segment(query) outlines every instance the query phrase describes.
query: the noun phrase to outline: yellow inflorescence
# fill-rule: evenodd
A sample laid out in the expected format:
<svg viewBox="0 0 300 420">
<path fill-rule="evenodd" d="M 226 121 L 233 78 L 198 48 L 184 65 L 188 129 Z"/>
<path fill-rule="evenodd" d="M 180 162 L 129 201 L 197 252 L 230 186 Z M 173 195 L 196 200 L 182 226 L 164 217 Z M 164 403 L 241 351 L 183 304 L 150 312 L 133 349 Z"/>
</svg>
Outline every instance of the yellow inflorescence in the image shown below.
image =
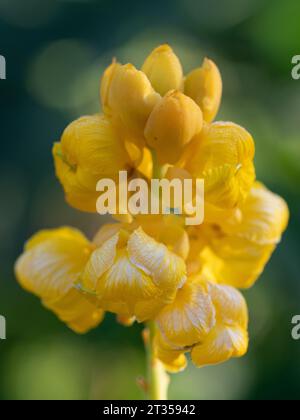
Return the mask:
<svg viewBox="0 0 300 420">
<path fill-rule="evenodd" d="M 252 136 L 242 127 L 231 122 L 213 122 L 218 111 L 222 93 L 222 82 L 219 70 L 211 60 L 205 59 L 202 65 L 184 77 L 180 61 L 168 45 L 162 45 L 154 50 L 146 59 L 140 71 L 131 64 L 123 65 L 115 61 L 105 71 L 101 81 L 100 92 L 103 114 L 82 117 L 69 125 L 53 149 L 56 173 L 64 189 L 67 202 L 81 211 L 96 212 L 96 185 L 101 178 L 110 178 L 117 182 L 119 171 L 127 171 L 130 177 L 138 175 L 149 181 L 153 174 L 152 149 L 160 165 L 167 166 L 166 177 L 178 174 L 183 178 L 205 179 L 205 223 L 196 227 L 186 227 L 181 216 L 137 216 L 129 223 L 121 222 L 103 226 L 91 242 L 78 231 L 67 227 L 38 233 L 26 244 L 24 252 L 16 263 L 16 274 L 21 286 L 39 297 L 45 306 L 51 310 L 74 331 L 84 333 L 101 323 L 105 311 L 114 312 L 121 323 L 128 326 L 136 320 L 140 322 L 152 320 L 156 322 L 155 353 L 169 371 L 174 372 L 181 370 L 187 365 L 186 353 L 190 353 L 196 367 L 219 363 L 245 354 L 248 347 L 248 312 L 246 302 L 237 288 L 251 287 L 262 272 L 287 226 L 289 214 L 285 201 L 256 181 L 254 164 L 255 146 Z"/>
</svg>

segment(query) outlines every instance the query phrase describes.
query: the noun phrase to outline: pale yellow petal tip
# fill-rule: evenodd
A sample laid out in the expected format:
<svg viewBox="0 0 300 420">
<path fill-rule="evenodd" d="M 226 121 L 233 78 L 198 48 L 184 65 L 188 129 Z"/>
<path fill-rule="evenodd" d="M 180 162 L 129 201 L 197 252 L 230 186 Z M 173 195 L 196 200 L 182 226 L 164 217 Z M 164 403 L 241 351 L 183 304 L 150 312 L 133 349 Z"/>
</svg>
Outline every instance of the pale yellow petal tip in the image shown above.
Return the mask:
<svg viewBox="0 0 300 420">
<path fill-rule="evenodd" d="M 154 52 L 173 52 L 173 50 L 171 46 L 169 44 L 165 43 L 166 44 L 162 44 L 157 47 L 152 51 Z"/>
<path fill-rule="evenodd" d="M 100 95 L 102 106 L 104 111 L 109 114 L 110 112 L 108 100 L 109 100 L 109 91 L 112 80 L 116 71 L 121 64 L 120 64 L 115 60 L 117 59 L 113 59 L 111 64 L 105 70 L 101 79 L 100 86 Z"/>
</svg>

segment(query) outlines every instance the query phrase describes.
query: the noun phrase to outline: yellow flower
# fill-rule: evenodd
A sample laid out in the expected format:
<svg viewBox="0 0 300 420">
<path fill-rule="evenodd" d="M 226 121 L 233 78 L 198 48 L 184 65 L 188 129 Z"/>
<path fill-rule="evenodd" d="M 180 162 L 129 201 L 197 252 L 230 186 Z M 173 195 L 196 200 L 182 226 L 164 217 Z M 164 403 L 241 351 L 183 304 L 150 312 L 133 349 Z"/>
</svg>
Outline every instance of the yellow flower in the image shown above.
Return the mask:
<svg viewBox="0 0 300 420">
<path fill-rule="evenodd" d="M 186 279 L 186 267 L 183 259 L 169 251 L 167 247 L 145 234 L 141 228 L 133 231 L 123 229 L 121 225 L 112 225 L 102 228 L 95 239 L 99 247 L 92 254 L 81 278 L 80 286 L 84 292 L 89 293 L 96 296 L 100 306 L 104 309 L 128 317 L 134 317 L 141 322 L 153 318 L 165 304 L 170 302 L 174 299 L 177 289 L 182 286 Z"/>
<path fill-rule="evenodd" d="M 199 264 L 196 269 L 201 269 L 216 278 L 218 282 L 244 288 L 251 287 L 260 275 L 271 256 L 276 246 L 280 241 L 283 233 L 287 226 L 289 217 L 288 207 L 283 199 L 269 191 L 261 184 L 255 182 L 245 202 L 231 213 L 216 213 L 219 217 L 209 223 L 189 230 L 191 245 L 190 261 L 198 258 Z"/>
<path fill-rule="evenodd" d="M 141 70 L 145 73 L 156 92 L 163 96 L 172 90 L 178 90 L 182 88 L 183 80 L 183 73 L 181 64 L 178 58 L 174 53 L 172 49 L 169 45 L 165 44 L 154 49 L 144 62 Z"/>
<path fill-rule="evenodd" d="M 178 292 L 175 300 L 164 308 L 157 317 L 157 323 L 159 330 L 156 342 L 156 353 L 169 371 L 181 370 L 185 366 L 183 356 L 187 352 L 191 352 L 192 361 L 198 366 L 202 366 L 221 363 L 233 357 L 240 357 L 246 353 L 248 346 L 248 336 L 247 332 L 248 322 L 248 314 L 246 302 L 240 293 L 234 288 L 207 282 L 199 276 L 194 276 L 189 278 L 183 287 Z"/>
<path fill-rule="evenodd" d="M 262 272 L 288 224 L 289 212 L 285 201 L 257 182 L 254 165 L 255 145 L 252 136 L 242 127 L 231 122 L 213 122 L 219 109 L 222 93 L 222 80 L 219 70 L 212 60 L 205 59 L 202 65 L 184 77 L 180 61 L 168 45 L 162 45 L 152 51 L 139 71 L 131 64 L 123 65 L 114 60 L 104 73 L 101 81 L 100 94 L 104 115 L 85 116 L 71 123 L 53 149 L 56 173 L 65 191 L 66 199 L 71 206 L 84 211 L 95 212 L 98 195 L 96 187 L 101 179 L 108 178 L 118 183 L 120 171 L 128 171 L 128 181 L 137 175 L 147 181 L 158 174 L 169 180 L 205 179 L 205 221 L 202 226 L 185 227 L 185 215 L 114 215 L 121 223 L 103 225 L 91 243 L 76 229 L 66 228 L 42 231 L 31 238 L 16 265 L 16 275 L 22 287 L 40 297 L 44 305 L 76 332 L 83 333 L 96 326 L 102 321 L 105 310 L 114 313 L 118 322 L 125 326 L 138 322 L 150 321 L 148 344 L 152 346 L 151 362 L 158 358 L 170 372 L 178 372 L 186 367 L 188 352 L 194 364 L 199 367 L 220 363 L 246 354 L 248 346 L 248 312 L 246 302 L 237 288 L 250 287 Z M 117 196 L 121 186 L 116 185 Z"/>
<path fill-rule="evenodd" d="M 91 254 L 93 247 L 89 241 L 77 230 L 65 227 L 58 229 L 41 231 L 35 235 L 27 242 L 24 252 L 18 260 L 15 268 L 18 281 L 26 290 L 36 295 L 41 299 L 44 306 L 51 310 L 64 322 L 77 333 L 84 333 L 98 325 L 103 319 L 104 312 L 89 301 L 74 287 L 79 278 Z"/>
<path fill-rule="evenodd" d="M 83 211 L 96 212 L 96 202 L 99 195 L 96 190 L 96 185 L 101 179 L 106 178 L 117 180 L 119 175 L 119 170 L 126 170 L 132 172 L 134 165 L 119 134 L 108 117 L 98 115 L 82 117 L 69 125 L 63 133 L 60 143 L 55 143 L 53 151 L 56 173 L 64 189 L 67 202 L 72 206 Z"/>
<path fill-rule="evenodd" d="M 192 98 L 200 107 L 203 113 L 204 120 L 209 123 L 214 119 L 218 111 L 220 105 L 222 94 L 222 82 L 221 75 L 218 68 L 214 62 L 206 58 L 203 63 L 202 67 L 196 69 L 187 75 L 184 86 L 184 93 Z"/>
<path fill-rule="evenodd" d="M 194 364 L 199 367 L 207 365 L 212 365 L 222 363 L 234 357 L 241 357 L 245 355 L 248 349 L 249 338 L 247 330 L 248 326 L 248 312 L 247 305 L 242 295 L 235 289 L 229 286 L 225 286 L 209 284 L 208 289 L 214 306 L 216 311 L 216 324 L 204 341 L 204 342 L 194 346 L 191 351 L 191 357 Z"/>
<path fill-rule="evenodd" d="M 181 166 L 195 178 L 204 179 L 205 183 L 205 201 L 222 209 L 233 208 L 245 200 L 255 180 L 255 170 L 253 161 L 255 153 L 255 145 L 252 137 L 245 129 L 240 126 L 230 122 L 216 122 L 206 127 L 187 149 L 185 155 L 182 159 Z"/>
<path fill-rule="evenodd" d="M 154 108 L 148 119 L 145 130 L 145 137 L 148 145 L 156 150 L 159 161 L 163 164 L 168 163 L 175 164 L 180 158 L 184 149 L 191 141 L 202 129 L 202 114 L 201 110 L 195 102 L 187 96 L 180 92 L 175 90 L 170 92 L 161 99 Z"/>
</svg>

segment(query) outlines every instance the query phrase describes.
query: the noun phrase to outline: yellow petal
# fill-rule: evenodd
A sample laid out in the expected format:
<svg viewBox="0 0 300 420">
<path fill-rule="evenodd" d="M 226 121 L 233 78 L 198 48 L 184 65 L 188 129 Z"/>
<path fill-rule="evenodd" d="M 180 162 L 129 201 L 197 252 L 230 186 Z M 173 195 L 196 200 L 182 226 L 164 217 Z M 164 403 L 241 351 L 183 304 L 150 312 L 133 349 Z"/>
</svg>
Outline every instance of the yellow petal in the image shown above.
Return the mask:
<svg viewBox="0 0 300 420">
<path fill-rule="evenodd" d="M 172 215 L 140 215 L 135 218 L 136 226 L 141 226 L 145 233 L 153 238 L 157 241 L 162 243 L 167 246 L 169 250 L 185 260 L 188 257 L 190 249 L 189 237 L 187 231 L 186 233 L 184 222 L 178 216 Z"/>
<path fill-rule="evenodd" d="M 88 259 L 92 249 L 87 239 L 75 229 L 67 228 L 43 231 L 35 235 L 28 243 L 23 254 L 18 260 L 16 266 L 16 271 L 20 284 L 29 291 L 43 298 L 55 299 L 68 292 L 78 278 L 82 270 Z"/>
<path fill-rule="evenodd" d="M 191 346 L 202 341 L 215 325 L 215 310 L 210 297 L 204 285 L 196 279 L 189 279 L 182 288 L 178 291 L 174 302 L 164 307 L 157 318 L 157 322 L 161 333 L 165 341 L 171 345 L 184 348 Z"/>
<path fill-rule="evenodd" d="M 106 68 L 106 69 L 101 79 L 100 90 L 100 95 L 103 111 L 107 114 L 109 114 L 110 110 L 109 105 L 109 92 L 111 83 L 116 71 L 121 65 L 115 60 L 113 60 L 112 64 Z"/>
<path fill-rule="evenodd" d="M 105 241 L 100 247 L 93 252 L 82 276 L 80 286 L 82 290 L 89 294 L 95 295 L 101 308 L 128 317 L 135 317 L 141 322 L 155 317 L 165 304 L 174 299 L 177 289 L 185 280 L 185 265 L 183 260 L 168 250 L 164 245 L 160 244 L 148 236 L 140 228 L 132 233 L 129 225 L 128 230 L 119 226 L 118 232 Z M 98 239 L 102 238 L 103 240 L 111 235 L 115 228 L 109 226 L 97 235 Z"/>
<path fill-rule="evenodd" d="M 162 337 L 160 332 L 158 331 L 155 336 L 154 343 L 154 349 L 156 357 L 163 363 L 166 370 L 171 373 L 177 373 L 184 370 L 187 365 L 187 360 L 183 350 L 177 350 L 172 348 L 166 343 Z"/>
<path fill-rule="evenodd" d="M 135 316 L 139 321 L 143 321 L 155 315 L 163 304 L 159 300 L 163 292 L 153 283 L 152 279 L 141 270 L 133 264 L 130 261 L 125 250 L 120 250 L 117 254 L 115 262 L 107 272 L 98 281 L 96 292 L 101 306 L 107 310 L 129 316 Z"/>
<path fill-rule="evenodd" d="M 87 262 L 92 251 L 92 247 L 88 240 L 77 230 L 69 228 L 60 228 L 62 229 L 47 230 L 34 235 L 32 239 L 27 243 L 24 252 L 17 262 L 15 267 L 17 279 L 24 288 L 42 299 L 44 305 L 54 312 L 60 319 L 67 323 L 70 328 L 77 332 L 83 333 L 94 327 L 100 323 L 103 317 L 103 310 L 97 308 L 89 302 L 74 287 L 80 276 Z"/>
<path fill-rule="evenodd" d="M 212 250 L 208 249 L 207 248 L 201 256 L 202 265 L 208 274 L 209 272 L 219 283 L 228 284 L 238 288 L 248 288 L 252 286 L 262 273 L 273 252 L 274 252 L 275 246 L 271 245 L 265 246 L 260 246 L 239 240 L 225 239 L 221 242 L 214 242 Z"/>
<path fill-rule="evenodd" d="M 119 239 L 119 234 L 115 234 L 115 235 L 106 241 L 97 249 L 92 253 L 83 273 L 80 280 L 84 290 L 92 291 L 96 293 L 98 286 L 98 282 L 101 277 L 105 272 L 111 268 L 116 258 L 117 252 L 117 246 Z"/>
<path fill-rule="evenodd" d="M 185 81 L 184 90 L 185 94 L 191 97 L 200 107 L 203 113 L 203 117 L 206 122 L 210 122 L 213 121 L 218 111 L 220 105 L 222 94 L 222 82 L 221 75 L 218 68 L 214 62 L 206 58 L 203 63 L 202 67 L 196 69 L 189 73 Z"/>
<path fill-rule="evenodd" d="M 60 143 L 54 145 L 53 151 L 56 173 L 64 189 L 68 203 L 79 210 L 92 212 L 96 212 L 96 202 L 99 195 L 96 190 L 96 186 L 99 180 L 106 178 L 117 180 L 119 175 L 119 170 L 129 170 L 131 165 L 129 157 L 124 147 L 122 140 L 109 119 L 103 116 L 98 115 L 82 117 L 70 124 L 64 132 Z"/>
<path fill-rule="evenodd" d="M 143 134 L 146 122 L 153 108 L 161 96 L 155 92 L 150 82 L 144 73 L 137 70 L 132 64 L 127 64 L 116 67 L 108 87 L 106 87 L 108 100 L 107 102 L 111 113 L 117 115 L 128 130 L 135 135 L 139 136 Z"/>
<path fill-rule="evenodd" d="M 186 279 L 186 267 L 183 259 L 169 251 L 166 246 L 157 242 L 144 233 L 140 227 L 131 236 L 128 242 L 128 254 L 131 261 L 145 273 L 152 276 L 154 283 L 162 289 L 169 289 L 175 291 L 185 283 Z"/>
<path fill-rule="evenodd" d="M 241 127 L 233 123 L 218 122 L 207 127 L 193 143 L 188 150 L 189 155 L 185 167 L 194 177 L 204 179 L 205 183 L 205 189 L 206 201 L 217 207 L 224 208 L 233 208 L 245 200 L 255 180 L 255 171 L 253 163 L 255 148 L 253 139 L 249 133 Z"/>
<path fill-rule="evenodd" d="M 148 120 L 145 130 L 145 135 L 148 145 L 156 150 L 159 159 L 161 163 L 168 163 L 173 164 L 178 161 L 185 147 L 189 144 L 196 134 L 200 132 L 202 128 L 202 112 L 196 103 L 191 99 L 178 91 L 172 91 L 159 101 L 153 110 Z"/>
<path fill-rule="evenodd" d="M 215 284 L 210 283 L 208 286 L 209 294 L 215 308 L 218 321 L 228 325 L 239 325 L 242 329 L 247 329 L 248 325 L 248 311 L 246 302 L 244 298 L 239 291 L 233 288 L 233 287 Z"/>
<path fill-rule="evenodd" d="M 219 226 L 215 225 L 206 228 L 202 227 L 197 231 L 193 231 L 194 241 L 190 241 L 192 250 L 197 242 L 196 235 L 201 243 L 205 234 L 207 248 L 197 248 L 203 265 L 206 270 L 211 272 L 212 276 L 216 278 L 218 282 L 244 288 L 252 286 L 264 269 L 287 226 L 289 215 L 288 208 L 284 200 L 269 191 L 260 184 L 256 183 L 250 192 L 245 202 L 239 209 L 239 217 L 220 218 Z M 196 258 L 194 253 L 192 259 Z"/>
<path fill-rule="evenodd" d="M 165 44 L 155 48 L 147 58 L 144 63 L 141 70 L 146 74 L 153 87 L 160 95 L 164 96 L 169 91 L 175 89 L 177 90 L 181 88 L 183 76 L 182 68 L 179 60 L 169 45 Z"/>
<path fill-rule="evenodd" d="M 102 226 L 96 234 L 93 239 L 93 242 L 97 248 L 101 247 L 106 241 L 110 239 L 117 234 L 119 234 L 121 229 L 122 229 L 122 224 L 120 223 L 113 223 L 109 224 L 106 224 Z"/>
<path fill-rule="evenodd" d="M 88 332 L 89 330 L 98 326 L 104 317 L 104 313 L 103 309 L 97 307 L 84 297 L 80 292 L 73 287 L 66 295 L 54 301 L 45 299 L 43 301 L 44 306 L 54 312 L 62 322 L 66 323 L 75 333 L 82 334 Z"/>
<path fill-rule="evenodd" d="M 213 365 L 225 362 L 226 361 L 233 357 L 242 357 L 247 352 L 248 346 L 248 336 L 247 331 L 239 327 L 233 327 L 222 325 L 216 327 L 206 339 L 203 344 L 200 344 L 194 347 L 191 352 L 192 361 L 196 366 L 201 367 L 208 365 Z"/>
<path fill-rule="evenodd" d="M 286 202 L 279 196 L 273 193 L 259 183 L 256 182 L 245 202 L 240 208 L 241 217 L 238 221 L 234 218 L 229 218 L 222 223 L 222 228 L 225 233 L 239 237 L 261 245 L 276 244 L 281 240 L 282 234 L 287 227 L 289 218 L 289 211 Z"/>
</svg>

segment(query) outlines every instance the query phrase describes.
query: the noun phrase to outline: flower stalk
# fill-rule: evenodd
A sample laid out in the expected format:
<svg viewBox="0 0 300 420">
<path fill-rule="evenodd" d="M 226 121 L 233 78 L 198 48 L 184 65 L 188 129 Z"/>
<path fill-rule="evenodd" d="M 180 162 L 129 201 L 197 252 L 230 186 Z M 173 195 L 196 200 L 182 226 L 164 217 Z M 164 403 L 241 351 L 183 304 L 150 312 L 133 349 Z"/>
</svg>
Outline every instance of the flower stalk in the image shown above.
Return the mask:
<svg viewBox="0 0 300 420">
<path fill-rule="evenodd" d="M 166 372 L 162 363 L 155 357 L 154 344 L 155 331 L 156 327 L 154 321 L 147 322 L 147 335 L 146 333 L 145 343 L 147 355 L 147 380 L 148 400 L 168 400 L 168 388 L 170 381 L 170 379 Z"/>
</svg>

